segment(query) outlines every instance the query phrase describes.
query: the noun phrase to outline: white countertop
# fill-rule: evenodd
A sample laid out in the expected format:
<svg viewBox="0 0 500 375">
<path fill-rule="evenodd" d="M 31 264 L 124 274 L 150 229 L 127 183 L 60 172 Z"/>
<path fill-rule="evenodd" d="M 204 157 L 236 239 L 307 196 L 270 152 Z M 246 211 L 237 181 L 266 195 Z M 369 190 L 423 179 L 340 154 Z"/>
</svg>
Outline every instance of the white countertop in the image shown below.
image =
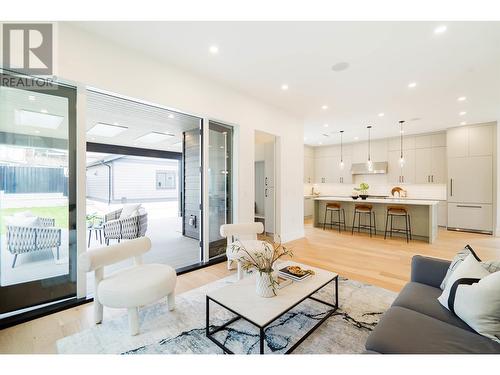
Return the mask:
<svg viewBox="0 0 500 375">
<path fill-rule="evenodd" d="M 422 200 L 403 198 L 395 198 L 389 197 L 384 199 L 378 198 L 367 198 L 365 201 L 360 198 L 355 200 L 350 197 L 334 196 L 320 196 L 314 199 L 320 201 L 354 202 L 355 203 L 368 203 L 391 204 L 419 205 L 430 206 L 439 204 L 439 201 L 435 200 Z"/>
</svg>

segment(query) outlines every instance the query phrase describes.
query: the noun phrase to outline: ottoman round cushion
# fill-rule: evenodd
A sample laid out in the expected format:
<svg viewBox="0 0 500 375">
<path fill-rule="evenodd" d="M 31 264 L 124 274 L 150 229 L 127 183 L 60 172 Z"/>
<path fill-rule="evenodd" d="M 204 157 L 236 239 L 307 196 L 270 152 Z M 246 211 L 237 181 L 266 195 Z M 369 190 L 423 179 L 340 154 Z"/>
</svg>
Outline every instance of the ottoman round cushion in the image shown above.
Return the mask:
<svg viewBox="0 0 500 375">
<path fill-rule="evenodd" d="M 146 305 L 162 298 L 173 292 L 175 288 L 177 275 L 175 271 L 172 267 L 162 264 L 145 264 L 119 271 L 107 277 L 99 283 L 97 293 L 99 301 L 106 306 L 116 308 L 128 308 Z"/>
</svg>

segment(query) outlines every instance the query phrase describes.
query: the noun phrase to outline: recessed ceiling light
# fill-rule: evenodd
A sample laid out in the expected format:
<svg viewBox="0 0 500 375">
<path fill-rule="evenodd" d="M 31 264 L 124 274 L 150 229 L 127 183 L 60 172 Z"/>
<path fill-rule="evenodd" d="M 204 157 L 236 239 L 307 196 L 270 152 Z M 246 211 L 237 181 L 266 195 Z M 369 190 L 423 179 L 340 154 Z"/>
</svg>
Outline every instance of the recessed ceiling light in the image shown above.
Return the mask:
<svg viewBox="0 0 500 375">
<path fill-rule="evenodd" d="M 168 118 L 173 119 L 175 117 L 174 114 L 170 113 L 168 116 Z"/>
<path fill-rule="evenodd" d="M 210 53 L 215 55 L 216 54 L 220 51 L 219 50 L 218 46 L 214 45 L 213 45 L 209 47 L 209 51 Z"/>
<path fill-rule="evenodd" d="M 127 130 L 128 128 L 124 126 L 120 126 L 103 123 L 97 123 L 96 125 L 87 131 L 87 134 L 90 135 L 96 136 L 107 137 L 109 138 L 114 137 Z"/>
<path fill-rule="evenodd" d="M 349 63 L 345 62 L 341 62 L 337 63 L 332 66 L 332 70 L 336 72 L 344 71 L 345 70 L 349 67 Z"/>
<path fill-rule="evenodd" d="M 30 101 L 35 101 L 36 99 L 34 95 L 29 95 L 28 98 Z"/>
<path fill-rule="evenodd" d="M 440 34 L 444 33 L 447 29 L 447 26 L 446 25 L 442 25 L 437 27 L 434 29 L 434 34 Z"/>
<path fill-rule="evenodd" d="M 329 124 L 324 124 L 323 127 L 328 128 L 329 126 Z"/>
<path fill-rule="evenodd" d="M 46 112 L 38 112 L 21 109 L 22 110 L 16 109 L 15 112 L 15 124 L 21 126 L 26 126 L 42 128 L 49 129 L 57 129 L 63 121 L 65 117 L 57 115 L 49 114 Z"/>
<path fill-rule="evenodd" d="M 152 144 L 161 142 L 169 138 L 174 136 L 174 134 L 165 133 L 157 132 L 151 132 L 149 133 L 137 138 L 135 141 L 143 143 Z"/>
<path fill-rule="evenodd" d="M 358 140 L 360 138 L 356 136 L 355 135 L 354 140 Z"/>
<path fill-rule="evenodd" d="M 462 111 L 458 113 L 460 114 L 458 115 L 463 116 L 467 114 L 467 112 L 466 111 Z"/>
<path fill-rule="evenodd" d="M 385 114 L 383 113 L 379 113 L 378 116 L 380 117 L 384 117 Z"/>
<path fill-rule="evenodd" d="M 319 146 L 320 145 L 324 144 L 322 142 L 318 142 Z"/>
<path fill-rule="evenodd" d="M 459 124 L 462 125 L 467 125 L 467 122 L 465 121 L 463 121 Z"/>
<path fill-rule="evenodd" d="M 49 112 L 45 109 L 41 109 L 41 111 L 39 112 L 46 114 Z"/>
<path fill-rule="evenodd" d="M 464 96 L 460 96 L 462 97 L 458 97 L 457 100 L 458 101 L 465 101 L 467 98 Z"/>
<path fill-rule="evenodd" d="M 286 84 L 282 84 L 281 86 L 281 90 L 285 91 L 289 89 L 289 86 Z"/>
<path fill-rule="evenodd" d="M 417 84 L 416 82 L 412 82 L 408 84 L 408 88 L 414 88 L 418 85 Z"/>
<path fill-rule="evenodd" d="M 94 141 L 97 139 L 95 137 L 91 137 L 91 140 Z"/>
<path fill-rule="evenodd" d="M 39 134 L 41 132 L 39 130 L 35 130 L 34 132 L 35 134 Z"/>
<path fill-rule="evenodd" d="M 322 108 L 324 110 L 328 109 L 328 105 L 322 105 L 321 109 Z"/>
</svg>

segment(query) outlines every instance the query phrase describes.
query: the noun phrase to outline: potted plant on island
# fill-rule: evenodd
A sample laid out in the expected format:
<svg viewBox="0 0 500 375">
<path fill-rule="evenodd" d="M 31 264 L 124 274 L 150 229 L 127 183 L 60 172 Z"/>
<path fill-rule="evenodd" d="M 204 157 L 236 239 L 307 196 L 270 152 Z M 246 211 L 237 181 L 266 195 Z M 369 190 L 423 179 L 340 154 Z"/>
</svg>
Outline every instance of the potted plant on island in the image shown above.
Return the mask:
<svg viewBox="0 0 500 375">
<path fill-rule="evenodd" d="M 281 244 L 281 241 L 277 243 L 265 240 L 261 242 L 263 248 L 250 251 L 246 249 L 244 245 L 239 241 L 231 246 L 232 250 L 236 252 L 242 252 L 243 254 L 240 260 L 242 263 L 242 268 L 246 271 L 256 271 L 256 293 L 262 297 L 272 297 L 276 296 L 277 285 L 278 286 L 276 273 L 273 267 L 277 260 L 286 256 L 292 257 L 293 255 L 292 251 Z"/>
<path fill-rule="evenodd" d="M 366 200 L 368 196 L 368 192 L 369 186 L 366 182 L 361 182 L 358 188 L 355 188 L 356 191 L 359 191 L 359 197 L 361 197 L 361 199 Z"/>
</svg>

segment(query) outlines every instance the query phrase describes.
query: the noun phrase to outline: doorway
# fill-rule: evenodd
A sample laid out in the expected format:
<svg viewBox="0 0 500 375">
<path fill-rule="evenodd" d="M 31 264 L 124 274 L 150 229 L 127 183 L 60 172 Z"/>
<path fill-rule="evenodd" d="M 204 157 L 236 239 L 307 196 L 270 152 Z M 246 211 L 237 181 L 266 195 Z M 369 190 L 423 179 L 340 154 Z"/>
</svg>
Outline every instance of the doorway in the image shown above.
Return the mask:
<svg viewBox="0 0 500 375">
<path fill-rule="evenodd" d="M 263 223 L 265 230 L 265 234 L 272 237 L 277 233 L 276 220 L 276 136 L 260 131 L 256 131 L 254 144 L 255 146 L 255 163 L 254 167 L 255 179 L 255 198 L 254 213 L 255 221 Z"/>
<path fill-rule="evenodd" d="M 178 270 L 202 263 L 202 197 L 201 193 L 202 139 L 202 119 L 158 107 L 92 90 L 87 91 L 87 164 L 86 168 L 87 226 L 87 244 L 89 248 L 105 246 L 143 236 L 151 238 L 152 249 L 144 255 L 144 262 L 167 264 Z M 111 271 L 128 266 L 132 261 L 128 260 L 106 268 Z M 89 274 L 87 278 L 87 288 L 89 295 L 93 290 L 93 277 Z M 122 213 L 129 211 L 126 218 Z"/>
</svg>

